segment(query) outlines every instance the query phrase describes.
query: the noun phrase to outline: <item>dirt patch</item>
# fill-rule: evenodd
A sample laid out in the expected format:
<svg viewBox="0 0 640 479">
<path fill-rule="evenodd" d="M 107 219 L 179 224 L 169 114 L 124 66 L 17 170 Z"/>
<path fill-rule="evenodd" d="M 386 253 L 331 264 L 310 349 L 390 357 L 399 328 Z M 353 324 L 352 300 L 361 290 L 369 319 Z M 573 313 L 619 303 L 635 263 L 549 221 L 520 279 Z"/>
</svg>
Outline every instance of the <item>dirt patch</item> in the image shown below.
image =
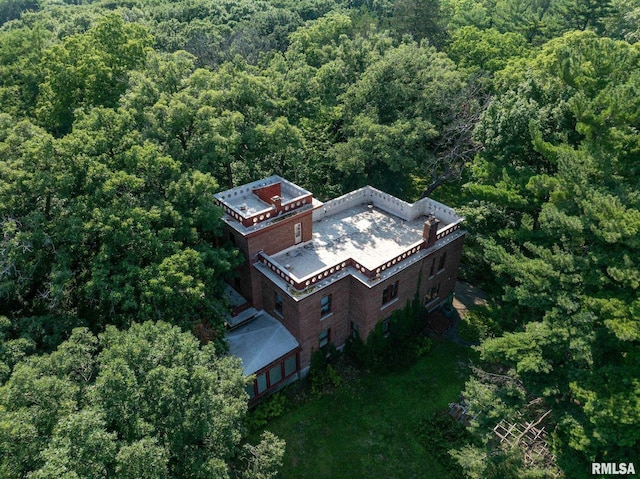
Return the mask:
<svg viewBox="0 0 640 479">
<path fill-rule="evenodd" d="M 454 293 L 453 306 L 457 311 L 459 315 L 463 316 L 470 309 L 475 306 L 483 306 L 487 304 L 488 296 L 483 290 L 462 281 L 458 281 L 455 286 Z"/>
</svg>

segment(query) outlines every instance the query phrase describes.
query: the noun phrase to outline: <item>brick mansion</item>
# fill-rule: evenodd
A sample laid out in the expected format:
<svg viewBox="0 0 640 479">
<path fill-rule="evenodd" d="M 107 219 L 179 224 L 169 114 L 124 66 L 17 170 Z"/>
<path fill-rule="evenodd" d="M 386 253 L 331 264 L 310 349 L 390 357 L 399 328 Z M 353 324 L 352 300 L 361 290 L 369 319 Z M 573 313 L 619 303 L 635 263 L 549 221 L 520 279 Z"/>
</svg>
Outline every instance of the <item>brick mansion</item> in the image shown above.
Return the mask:
<svg viewBox="0 0 640 479">
<path fill-rule="evenodd" d="M 248 390 L 251 399 L 256 400 L 308 371 L 312 352 L 332 344 L 339 348 L 351 337 L 358 335 L 364 340 L 380 321 L 384 325 L 394 311 L 402 308 L 417 295 L 429 311 L 437 308 L 453 294 L 464 239 L 463 220 L 451 208 L 428 198 L 409 204 L 368 185 L 323 204 L 308 191 L 276 175 L 216 194 L 215 201 L 223 208 L 228 238 L 244 255 L 245 260 L 237 280 L 227 288 L 227 296 L 234 311 L 228 319 L 230 353 L 242 358 L 245 374 L 257 377 Z"/>
</svg>

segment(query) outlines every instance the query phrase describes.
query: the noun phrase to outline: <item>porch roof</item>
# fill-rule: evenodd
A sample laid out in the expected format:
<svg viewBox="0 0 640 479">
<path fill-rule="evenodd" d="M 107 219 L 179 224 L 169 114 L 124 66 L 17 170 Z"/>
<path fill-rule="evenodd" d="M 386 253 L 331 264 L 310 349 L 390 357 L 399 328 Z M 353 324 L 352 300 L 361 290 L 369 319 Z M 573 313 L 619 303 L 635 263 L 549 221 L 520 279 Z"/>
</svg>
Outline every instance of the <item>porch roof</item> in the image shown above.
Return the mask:
<svg viewBox="0 0 640 479">
<path fill-rule="evenodd" d="M 242 360 L 244 372 L 247 376 L 259 371 L 278 359 L 295 350 L 300 345 L 283 324 L 263 311 L 254 319 L 227 333 L 227 339 L 230 354 L 238 357 Z"/>
</svg>

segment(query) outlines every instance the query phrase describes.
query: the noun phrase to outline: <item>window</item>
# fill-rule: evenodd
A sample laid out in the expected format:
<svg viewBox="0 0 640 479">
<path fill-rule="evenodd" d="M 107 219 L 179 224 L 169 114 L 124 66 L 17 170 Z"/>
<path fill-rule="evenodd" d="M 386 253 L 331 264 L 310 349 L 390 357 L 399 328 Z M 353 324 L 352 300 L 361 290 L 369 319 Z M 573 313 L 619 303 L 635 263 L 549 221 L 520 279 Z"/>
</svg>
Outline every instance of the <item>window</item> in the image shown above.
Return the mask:
<svg viewBox="0 0 640 479">
<path fill-rule="evenodd" d="M 253 399 L 255 397 L 255 393 L 254 384 L 253 381 L 250 385 L 249 383 L 245 388 L 245 389 L 249 396 L 249 400 Z"/>
<path fill-rule="evenodd" d="M 435 265 L 435 258 L 433 258 L 431 264 L 430 268 L 429 277 L 433 277 L 434 273 Z"/>
<path fill-rule="evenodd" d="M 295 244 L 301 243 L 302 239 L 302 228 L 301 223 L 295 223 L 294 228 Z"/>
<path fill-rule="evenodd" d="M 442 271 L 443 270 L 445 266 L 446 256 L 446 252 L 444 252 L 440 258 L 438 267 L 438 271 Z"/>
<path fill-rule="evenodd" d="M 351 338 L 356 339 L 359 337 L 359 325 L 356 323 L 352 321 L 351 322 L 351 327 L 350 334 Z"/>
<path fill-rule="evenodd" d="M 294 373 L 297 365 L 296 357 L 295 355 L 289 357 L 285 360 L 284 365 L 285 377 L 287 377 Z"/>
<path fill-rule="evenodd" d="M 328 315 L 331 311 L 331 303 L 332 295 L 330 294 L 326 296 L 324 296 L 321 300 L 321 317 Z"/>
<path fill-rule="evenodd" d="M 388 337 L 390 329 L 390 323 L 391 317 L 384 319 L 382 325 L 382 330 L 384 337 Z"/>
<path fill-rule="evenodd" d="M 440 289 L 440 283 L 438 283 L 438 284 L 432 287 L 428 292 L 426 297 L 426 301 L 427 303 L 438 297 L 439 287 Z"/>
<path fill-rule="evenodd" d="M 283 314 L 283 300 L 282 295 L 278 292 L 275 293 L 274 311 L 280 315 L 281 317 Z"/>
<path fill-rule="evenodd" d="M 326 348 L 329 345 L 330 341 L 330 329 L 329 329 L 322 331 L 319 336 L 319 348 L 322 349 Z"/>
<path fill-rule="evenodd" d="M 389 285 L 383 290 L 383 294 L 382 303 L 385 304 L 393 300 L 397 297 L 399 281 L 396 281 L 396 282 Z"/>
<path fill-rule="evenodd" d="M 263 374 L 258 375 L 256 379 L 257 385 L 257 393 L 260 394 L 264 392 L 267 388 L 267 382 L 266 373 L 261 373 Z"/>
<path fill-rule="evenodd" d="M 268 372 L 263 372 L 257 375 L 256 378 L 252 384 L 246 386 L 245 390 L 249 395 L 250 400 L 265 393 L 269 389 L 274 387 L 281 383 L 286 378 L 294 374 L 297 370 L 297 354 L 293 354 L 270 368 Z"/>
<path fill-rule="evenodd" d="M 282 380 L 282 365 L 280 362 L 269 370 L 269 382 L 270 386 L 274 386 Z"/>
</svg>

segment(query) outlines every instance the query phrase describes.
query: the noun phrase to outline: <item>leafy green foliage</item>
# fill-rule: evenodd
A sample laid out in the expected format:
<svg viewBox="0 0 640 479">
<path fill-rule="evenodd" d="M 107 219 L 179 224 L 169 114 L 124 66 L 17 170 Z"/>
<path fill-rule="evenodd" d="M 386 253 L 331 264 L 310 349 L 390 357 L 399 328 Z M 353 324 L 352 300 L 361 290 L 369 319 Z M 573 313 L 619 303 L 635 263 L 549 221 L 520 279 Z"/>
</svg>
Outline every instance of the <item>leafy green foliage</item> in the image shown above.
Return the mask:
<svg viewBox="0 0 640 479">
<path fill-rule="evenodd" d="M 128 86 L 127 73 L 144 62 L 146 50 L 152 43 L 147 31 L 138 24 L 125 23 L 119 15 L 112 14 L 104 17 L 85 34 L 78 34 L 66 37 L 61 45 L 55 45 L 44 53 L 44 81 L 39 87 L 39 99 L 37 107 L 37 117 L 44 126 L 58 135 L 67 134 L 71 129 L 75 110 L 82 107 L 95 106 L 114 107 Z"/>
<path fill-rule="evenodd" d="M 628 2 L 589 0 L 528 0 L 524 1 L 508 0 L 487 1 L 479 0 L 444 0 L 442 3 L 449 29 L 454 31 L 467 26 L 477 27 L 482 30 L 495 28 L 502 33 L 516 33 L 523 36 L 529 42 L 540 45 L 567 32 L 575 30 L 592 30 L 611 37 L 622 39 L 626 30 L 624 17 L 632 14 L 638 6 L 636 2 Z"/>
<path fill-rule="evenodd" d="M 0 384 L 4 383 L 9 376 L 15 364 L 19 362 L 34 351 L 35 347 L 34 343 L 26 338 L 10 339 L 12 326 L 10 320 L 4 316 L 0 316 Z"/>
<path fill-rule="evenodd" d="M 502 331 L 502 325 L 507 318 L 503 318 L 504 310 L 502 309 L 496 310 L 488 306 L 474 306 L 471 310 L 467 311 L 460 319 L 459 332 L 461 338 L 472 343 L 478 343 L 483 340 L 495 335 L 499 335 Z M 510 329 L 513 327 L 507 324 L 506 327 Z"/>
<path fill-rule="evenodd" d="M 442 47 L 446 40 L 446 35 L 444 27 L 444 18 L 441 7 L 441 2 L 437 0 L 394 0 L 393 5 L 392 16 L 390 22 L 399 35 L 404 35 L 409 34 L 414 40 L 419 41 L 423 39 L 428 39 L 429 43 L 438 47 Z"/>
<path fill-rule="evenodd" d="M 429 165 L 437 161 L 434 151 L 438 139 L 450 117 L 449 109 L 455 104 L 454 98 L 462 91 L 464 85 L 462 76 L 448 58 L 425 44 L 410 43 L 391 49 L 379 60 L 371 65 L 345 94 L 345 125 L 342 132 L 347 141 L 334 145 L 333 152 L 339 169 L 347 176 L 346 182 L 354 187 L 371 184 L 391 193 L 406 197 L 411 174 L 429 169 Z"/>
<path fill-rule="evenodd" d="M 426 313 L 417 299 L 407 304 L 405 308 L 395 311 L 387 321 L 378 323 L 376 327 L 369 335 L 364 343 L 360 337 L 350 338 L 345 347 L 345 353 L 361 366 L 366 368 L 370 368 L 378 372 L 386 372 L 406 369 L 421 357 L 427 354 L 431 348 L 431 340 L 423 334 L 425 315 Z"/>
<path fill-rule="evenodd" d="M 522 463 L 523 459 L 522 454 L 518 449 L 514 449 L 498 450 L 491 454 L 486 454 L 480 447 L 468 445 L 455 450 L 451 452 L 452 457 L 456 460 L 466 477 L 473 479 L 545 479 L 553 477 L 556 472 L 542 468 L 523 468 Z"/>
<path fill-rule="evenodd" d="M 638 138 L 629 132 L 638 124 L 634 98 L 628 93 L 637 83 L 635 72 L 640 58 L 634 46 L 597 37 L 594 33 L 572 33 L 548 43 L 536 58 L 516 69 L 527 68 L 511 78 L 479 129 L 479 133 L 494 131 L 493 138 L 512 137 L 514 122 L 496 121 L 498 113 L 517 118 L 527 103 L 541 105 L 535 115 L 529 115 L 528 127 L 514 130 L 522 140 L 506 149 L 493 142 L 477 164 L 475 182 L 469 189 L 478 198 L 499 205 L 491 230 L 477 224 L 486 257 L 503 289 L 502 311 L 515 320 L 502 322 L 505 334 L 485 340 L 480 349 L 483 360 L 508 367 L 507 375 L 519 380 L 526 395 L 511 405 L 496 400 L 497 390 L 486 389 L 487 404 L 495 405 L 483 409 L 477 387 L 468 386 L 467 395 L 490 427 L 512 408 L 539 397 L 556 410 L 556 438 L 560 466 L 570 475 L 581 476 L 594 457 L 620 463 L 637 447 L 639 438 L 627 428 L 640 420 L 633 410 L 639 389 L 631 378 L 637 376 L 637 273 L 639 211 L 635 143 Z M 549 121 L 559 126 L 549 129 Z"/>
<path fill-rule="evenodd" d="M 58 342 L 86 317 L 95 329 L 108 322 L 125 326 L 133 320 L 165 319 L 190 329 L 203 320 L 222 332 L 223 304 L 221 298 L 222 278 L 237 262 L 235 254 L 214 246 L 221 231 L 219 224 L 220 212 L 209 199 L 218 188 L 210 175 L 191 170 L 183 171 L 180 163 L 164 155 L 151 143 L 135 144 L 140 135 L 130 130 L 132 118 L 125 113 L 99 108 L 80 116 L 73 132 L 57 140 L 25 120 L 10 129 L 0 147 L 6 152 L 1 197 L 3 241 L 2 308 L 20 328 L 19 334 L 23 333 L 42 344 L 56 337 Z M 74 318 L 49 323 L 44 317 Z"/>
<path fill-rule="evenodd" d="M 341 353 L 332 344 L 326 348 L 314 351 L 311 356 L 310 370 L 311 386 L 311 391 L 314 396 L 319 396 L 329 393 L 342 385 L 342 378 L 336 368 L 337 364 L 341 359 Z"/>
<path fill-rule="evenodd" d="M 20 17 L 21 13 L 30 10 L 36 10 L 39 5 L 39 0 L 23 0 L 19 1 L 13 0 L 3 0 L 0 3 L 0 25 L 6 22 Z"/>
<path fill-rule="evenodd" d="M 249 444 L 243 446 L 243 458 L 247 465 L 245 469 L 240 471 L 240 477 L 244 479 L 269 479 L 276 477 L 282 464 L 282 458 L 284 454 L 285 442 L 279 439 L 272 433 L 265 431 L 261 436 L 260 442 L 254 446 Z"/>
<path fill-rule="evenodd" d="M 255 431 L 261 429 L 271 421 L 285 413 L 289 407 L 287 395 L 280 392 L 277 392 L 260 402 L 256 407 L 249 411 L 244 422 L 247 428 L 251 431 Z"/>
<path fill-rule="evenodd" d="M 43 54 L 53 40 L 52 32 L 46 29 L 42 23 L 36 22 L 32 25 L 12 29 L 1 33 L 2 41 L 0 45 L 0 110 L 11 115 L 16 118 L 34 115 L 38 92 L 40 83 L 45 79 L 41 67 Z"/>
<path fill-rule="evenodd" d="M 474 26 L 468 26 L 457 29 L 453 34 L 451 43 L 447 48 L 448 56 L 460 67 L 465 67 L 479 71 L 494 72 L 504 69 L 509 59 L 523 57 L 527 52 L 527 46 L 525 38 L 516 33 L 509 32 L 501 33 L 495 29 L 481 30 Z"/>
<path fill-rule="evenodd" d="M 242 420 L 246 412 L 245 380 L 238 359 L 218 356 L 212 344 L 200 348 L 196 338 L 165 322 L 133 324 L 127 332 L 110 326 L 98 338 L 85 329 L 75 329 L 70 338 L 49 355 L 34 357 L 17 365 L 11 377 L 0 389 L 0 442 L 3 452 L 0 468 L 6 478 L 30 476 L 41 478 L 66 477 L 177 477 L 230 477 L 230 465 L 236 461 L 236 450 L 242 438 Z M 246 446 L 252 451 L 244 474 L 248 477 L 269 478 L 276 474 L 283 452 L 283 442 L 267 434 L 257 446 Z"/>
<path fill-rule="evenodd" d="M 47 456 L 47 467 L 34 472 L 42 477 L 105 476 L 104 469 L 88 460 L 81 473 L 73 455 L 88 457 L 70 430 L 105 452 L 109 470 L 125 477 L 166 477 L 171 453 L 159 439 L 145 437 L 112 447 L 110 417 L 96 407 L 85 415 L 77 406 L 85 382 L 95 382 L 94 343 L 77 339 L 69 355 L 79 358 L 78 368 L 62 358 L 53 362 L 65 374 L 40 377 L 24 365 L 31 352 L 52 353 L 80 325 L 101 333 L 108 323 L 125 327 L 137 321 L 165 320 L 189 330 L 204 322 L 217 347 L 222 347 L 222 282 L 237 266 L 237 254 L 222 248 L 220 212 L 210 199 L 218 189 L 278 173 L 328 199 L 367 182 L 412 201 L 452 179 L 465 178 L 463 191 L 453 193 L 471 233 L 467 246 L 470 276 L 481 281 L 498 299 L 483 321 L 473 317 L 485 360 L 522 386 L 506 391 L 474 383 L 468 388 L 485 415 L 478 427 L 490 429 L 497 418 L 538 397 L 554 408 L 555 446 L 566 475 L 578 475 L 590 459 L 624 460 L 637 448 L 636 415 L 638 363 L 638 229 L 638 49 L 640 6 L 637 0 L 438 0 L 276 1 L 214 0 L 72 2 L 0 0 L 0 314 L 8 318 L 0 326 L 0 383 L 17 377 L 27 393 L 51 409 L 13 411 L 1 429 L 16 439 L 5 444 L 16 465 Z M 483 448 L 474 448 L 463 471 L 469 475 L 526 474 L 517 455 L 484 456 Z M 388 339 L 377 331 L 368 343 L 403 363 L 428 347 L 426 343 L 392 351 L 394 322 Z M 274 466 L 266 452 L 280 448 L 272 443 L 245 451 L 246 471 Z M 135 396 L 136 374 L 109 365 L 123 380 L 113 388 Z M 131 423 L 122 409 L 122 428 L 133 435 L 148 425 Z M 169 376 L 177 388 L 181 375 Z"/>
</svg>

